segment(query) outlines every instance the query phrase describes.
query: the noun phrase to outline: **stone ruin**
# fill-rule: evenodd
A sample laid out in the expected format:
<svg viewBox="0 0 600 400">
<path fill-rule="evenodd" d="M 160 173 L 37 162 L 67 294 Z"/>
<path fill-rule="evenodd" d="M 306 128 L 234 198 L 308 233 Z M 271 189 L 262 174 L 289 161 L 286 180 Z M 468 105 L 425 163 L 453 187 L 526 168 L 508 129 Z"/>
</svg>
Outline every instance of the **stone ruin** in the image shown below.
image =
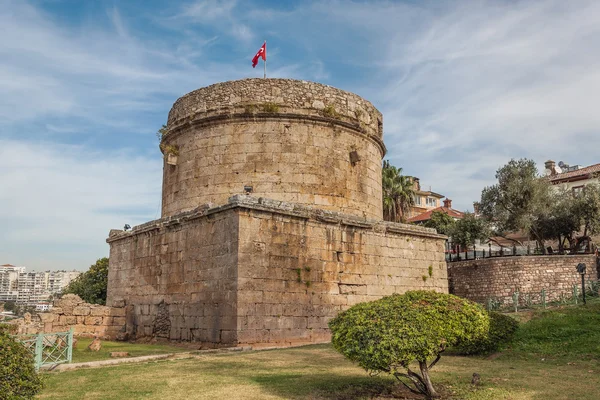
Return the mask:
<svg viewBox="0 0 600 400">
<path fill-rule="evenodd" d="M 197 341 L 209 346 L 255 345 L 284 345 L 329 341 L 328 322 L 341 311 L 354 304 L 413 289 L 448 291 L 444 246 L 445 238 L 432 229 L 383 221 L 381 175 L 384 152 L 382 115 L 371 103 L 354 94 L 316 83 L 283 79 L 248 79 L 217 84 L 191 92 L 174 102 L 161 143 L 164 159 L 161 218 L 126 231 L 112 230 L 109 235 L 110 255 L 107 305 L 126 310 L 126 333 L 133 338 L 150 337 L 181 341 Z"/>
<path fill-rule="evenodd" d="M 74 335 L 81 337 L 98 337 L 104 339 L 127 339 L 125 332 L 126 321 L 125 316 L 127 310 L 123 307 L 110 307 L 101 305 L 85 303 L 79 296 L 72 294 L 67 294 L 53 301 L 53 306 L 50 311 L 32 315 L 26 312 L 23 318 L 11 322 L 17 325 L 15 333 L 26 334 L 65 332 L 74 329 Z"/>
</svg>

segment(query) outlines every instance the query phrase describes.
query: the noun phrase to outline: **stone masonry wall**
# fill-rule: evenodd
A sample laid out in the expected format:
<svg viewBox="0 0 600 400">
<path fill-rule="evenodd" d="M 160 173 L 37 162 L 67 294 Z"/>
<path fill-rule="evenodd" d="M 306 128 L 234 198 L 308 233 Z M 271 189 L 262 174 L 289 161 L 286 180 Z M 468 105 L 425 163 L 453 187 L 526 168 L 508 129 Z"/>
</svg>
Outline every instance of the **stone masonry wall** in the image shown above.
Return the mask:
<svg viewBox="0 0 600 400">
<path fill-rule="evenodd" d="M 211 343 L 235 343 L 236 322 L 237 232 L 237 217 L 233 209 L 207 213 L 207 207 L 174 218 L 170 218 L 145 224 L 119 236 L 109 237 L 110 249 L 107 304 L 112 305 L 127 302 L 128 308 L 127 332 L 133 337 L 160 337 L 174 340 L 195 341 Z"/>
<path fill-rule="evenodd" d="M 537 295 L 545 288 L 547 293 L 547 301 L 559 300 L 560 296 L 572 296 L 573 284 L 580 284 L 581 278 L 576 269 L 577 263 L 586 263 L 586 279 L 595 280 L 599 279 L 595 255 L 553 255 L 551 256 L 525 256 L 503 257 L 464 261 L 448 263 L 448 274 L 450 282 L 450 292 L 459 296 L 475 301 L 483 303 L 490 299 L 500 300 L 505 303 L 512 303 L 512 295 L 517 289 L 521 294 L 520 299 L 524 300 L 526 294 Z M 537 300 L 539 296 L 531 298 Z"/>
<path fill-rule="evenodd" d="M 175 340 L 189 340 L 219 345 L 314 342 L 329 340 L 328 321 L 340 311 L 354 304 L 413 289 L 427 289 L 447 292 L 446 266 L 443 255 L 445 238 L 431 229 L 371 220 L 279 201 L 242 195 L 233 197 L 226 205 L 212 208 L 204 207 L 136 227 L 127 232 L 113 231 L 108 240 L 111 246 L 110 256 L 108 305 L 123 301 L 128 303 L 127 329 L 134 337 L 157 336 Z"/>
<path fill-rule="evenodd" d="M 423 289 L 447 292 L 447 275 L 444 251 L 445 238 L 428 230 L 397 224 L 362 224 L 333 215 L 310 218 L 286 214 L 272 209 L 240 208 L 240 225 L 238 280 L 238 343 L 295 344 L 305 342 L 321 342 L 331 340 L 327 323 L 340 312 L 357 303 L 376 300 L 384 296 L 416 289 Z"/>
<path fill-rule="evenodd" d="M 314 205 L 323 209 L 377 219 L 382 219 L 381 161 L 386 151 L 382 141 L 383 128 L 381 114 L 367 101 L 353 94 L 312 82 L 277 79 L 250 79 L 219 84 L 200 89 L 182 97 L 174 105 L 169 117 L 168 130 L 163 140 L 163 145 L 178 148 L 177 165 L 164 164 L 162 217 L 188 210 L 205 203 L 225 204 L 230 196 L 244 193 L 244 186 L 253 186 L 252 195 L 308 205 Z M 264 104 L 276 103 L 278 108 L 265 111 Z"/>
<path fill-rule="evenodd" d="M 368 101 L 353 93 L 341 90 L 337 88 L 314 82 L 285 79 L 268 79 L 252 78 L 241 80 L 219 83 L 195 90 L 183 96 L 176 101 L 169 113 L 168 122 L 169 128 L 184 124 L 194 118 L 199 114 L 210 116 L 220 115 L 224 112 L 232 113 L 239 107 L 272 103 L 280 106 L 280 111 L 293 110 L 297 111 L 304 110 L 305 114 L 322 115 L 321 111 L 328 105 L 334 106 L 336 112 L 340 114 L 340 118 L 360 122 L 368 134 L 382 138 L 382 114 Z"/>
<path fill-rule="evenodd" d="M 52 309 L 48 312 L 40 313 L 30 318 L 25 318 L 19 325 L 19 333 L 40 333 L 65 332 L 74 327 L 74 336 L 87 337 L 98 337 L 102 339 L 125 339 L 126 311 L 125 307 L 111 307 L 85 303 L 78 295 L 68 294 L 54 301 Z"/>
</svg>

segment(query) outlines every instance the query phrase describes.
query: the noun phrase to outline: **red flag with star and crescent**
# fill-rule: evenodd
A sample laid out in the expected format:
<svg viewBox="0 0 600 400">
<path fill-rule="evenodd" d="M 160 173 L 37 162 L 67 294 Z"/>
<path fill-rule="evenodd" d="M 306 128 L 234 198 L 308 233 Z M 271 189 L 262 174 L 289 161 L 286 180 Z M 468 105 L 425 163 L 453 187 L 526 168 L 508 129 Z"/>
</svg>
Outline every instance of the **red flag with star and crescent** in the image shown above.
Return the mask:
<svg viewBox="0 0 600 400">
<path fill-rule="evenodd" d="M 253 58 L 252 60 L 252 64 L 253 68 L 257 66 L 259 58 L 262 58 L 265 62 L 266 60 L 266 40 L 264 43 Z"/>
</svg>

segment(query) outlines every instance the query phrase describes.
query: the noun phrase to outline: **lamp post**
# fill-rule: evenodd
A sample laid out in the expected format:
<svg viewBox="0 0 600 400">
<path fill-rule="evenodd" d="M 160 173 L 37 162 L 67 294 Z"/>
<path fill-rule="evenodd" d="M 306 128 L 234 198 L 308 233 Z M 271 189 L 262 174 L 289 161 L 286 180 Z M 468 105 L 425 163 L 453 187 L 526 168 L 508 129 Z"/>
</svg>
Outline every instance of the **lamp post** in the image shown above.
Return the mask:
<svg viewBox="0 0 600 400">
<path fill-rule="evenodd" d="M 581 275 L 582 289 L 583 299 L 583 303 L 586 304 L 585 282 L 586 265 L 585 263 L 579 263 L 576 268 L 578 273 Z"/>
</svg>

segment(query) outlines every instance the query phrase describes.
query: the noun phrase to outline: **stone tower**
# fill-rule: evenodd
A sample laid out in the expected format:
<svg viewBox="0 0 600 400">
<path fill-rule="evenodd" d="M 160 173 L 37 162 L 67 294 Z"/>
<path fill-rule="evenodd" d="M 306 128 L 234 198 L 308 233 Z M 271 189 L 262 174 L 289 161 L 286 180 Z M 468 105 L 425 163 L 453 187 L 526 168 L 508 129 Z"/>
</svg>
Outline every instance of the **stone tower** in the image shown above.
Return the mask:
<svg viewBox="0 0 600 400">
<path fill-rule="evenodd" d="M 169 113 L 168 130 L 163 142 L 163 148 L 178 149 L 177 165 L 164 167 L 162 217 L 170 216 L 206 203 L 223 204 L 233 195 L 244 193 L 244 186 L 252 187 L 252 195 L 307 205 L 315 205 L 322 209 L 342 212 L 362 217 L 382 219 L 381 184 L 381 165 L 385 150 L 382 138 L 382 115 L 371 103 L 353 94 L 332 87 L 310 82 L 281 79 L 249 79 L 218 84 L 197 90 L 178 99 Z"/>
<path fill-rule="evenodd" d="M 316 342 L 329 340 L 328 321 L 342 310 L 358 302 L 373 300 L 385 295 L 417 288 L 447 291 L 447 277 L 443 251 L 445 237 L 428 228 L 382 222 L 381 160 L 385 153 L 382 116 L 371 103 L 354 94 L 317 83 L 282 79 L 250 79 L 216 84 L 190 93 L 175 101 L 161 145 L 164 156 L 162 218 L 133 228 L 128 232 L 112 230 L 109 236 L 110 253 L 108 305 L 127 305 L 127 332 L 135 337 L 148 336 L 195 341 L 216 345 Z"/>
</svg>

